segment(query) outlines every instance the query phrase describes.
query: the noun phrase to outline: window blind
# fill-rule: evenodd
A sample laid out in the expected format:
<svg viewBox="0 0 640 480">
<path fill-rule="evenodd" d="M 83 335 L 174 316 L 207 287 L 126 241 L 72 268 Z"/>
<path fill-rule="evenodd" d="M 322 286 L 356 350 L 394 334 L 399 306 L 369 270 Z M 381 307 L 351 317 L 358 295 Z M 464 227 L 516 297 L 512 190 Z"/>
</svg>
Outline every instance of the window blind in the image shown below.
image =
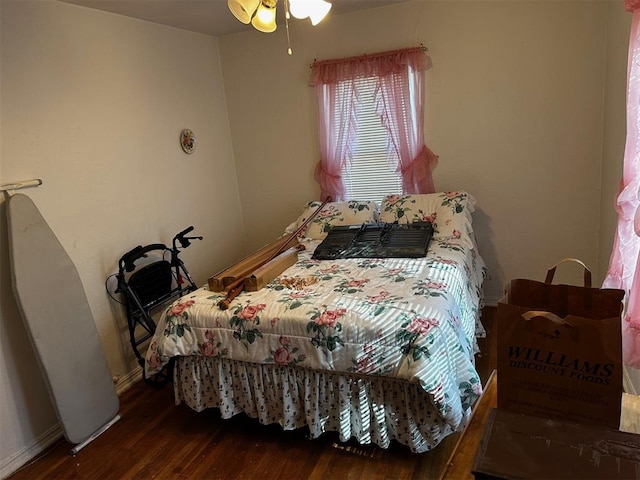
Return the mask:
<svg viewBox="0 0 640 480">
<path fill-rule="evenodd" d="M 342 173 L 348 199 L 373 201 L 380 202 L 385 195 L 393 193 L 402 193 L 402 183 L 400 175 L 394 171 L 395 167 L 390 166 L 387 161 L 387 153 L 388 135 L 386 130 L 382 125 L 381 119 L 375 112 L 375 104 L 374 99 L 376 84 L 376 78 L 361 78 L 356 80 L 355 85 L 359 105 L 359 109 L 357 117 L 356 138 L 351 161 L 344 169 Z M 344 88 L 349 88 L 346 84 Z"/>
</svg>

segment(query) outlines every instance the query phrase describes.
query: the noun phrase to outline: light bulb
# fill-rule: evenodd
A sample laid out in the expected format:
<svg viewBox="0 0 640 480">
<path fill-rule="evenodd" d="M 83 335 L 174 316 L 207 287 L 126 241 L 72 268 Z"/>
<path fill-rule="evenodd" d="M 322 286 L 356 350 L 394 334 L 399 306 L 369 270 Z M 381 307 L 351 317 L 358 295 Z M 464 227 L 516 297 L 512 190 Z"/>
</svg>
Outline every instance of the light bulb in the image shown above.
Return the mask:
<svg viewBox="0 0 640 480">
<path fill-rule="evenodd" d="M 323 0 L 314 0 L 311 4 L 311 9 L 309 15 L 312 25 L 316 25 L 325 18 L 332 6 L 332 4 Z"/>
<path fill-rule="evenodd" d="M 263 23 L 269 23 L 273 21 L 275 17 L 275 12 L 269 9 L 263 8 L 258 10 L 257 15 L 259 21 Z"/>
<path fill-rule="evenodd" d="M 289 10 L 293 16 L 299 19 L 303 19 L 309 16 L 310 10 L 309 8 L 310 0 L 289 0 Z"/>
<path fill-rule="evenodd" d="M 257 11 L 251 22 L 254 27 L 258 30 L 265 33 L 270 33 L 276 30 L 277 26 L 276 21 L 276 13 L 275 2 L 272 3 L 274 7 L 268 7 L 264 1 L 258 6 Z"/>
</svg>

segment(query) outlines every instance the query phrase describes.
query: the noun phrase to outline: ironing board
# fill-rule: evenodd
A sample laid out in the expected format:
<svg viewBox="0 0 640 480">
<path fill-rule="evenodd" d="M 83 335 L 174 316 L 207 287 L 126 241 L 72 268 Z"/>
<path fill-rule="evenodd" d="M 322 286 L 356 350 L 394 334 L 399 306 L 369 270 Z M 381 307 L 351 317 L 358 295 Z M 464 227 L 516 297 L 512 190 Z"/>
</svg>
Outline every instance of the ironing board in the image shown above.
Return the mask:
<svg viewBox="0 0 640 480">
<path fill-rule="evenodd" d="M 13 288 L 17 303 L 36 354 L 56 412 L 67 440 L 76 446 L 72 449 L 73 455 L 119 419 L 119 402 L 91 311 L 76 267 L 30 197 L 22 194 L 15 194 L 9 197 L 7 204 L 8 232 Z"/>
</svg>

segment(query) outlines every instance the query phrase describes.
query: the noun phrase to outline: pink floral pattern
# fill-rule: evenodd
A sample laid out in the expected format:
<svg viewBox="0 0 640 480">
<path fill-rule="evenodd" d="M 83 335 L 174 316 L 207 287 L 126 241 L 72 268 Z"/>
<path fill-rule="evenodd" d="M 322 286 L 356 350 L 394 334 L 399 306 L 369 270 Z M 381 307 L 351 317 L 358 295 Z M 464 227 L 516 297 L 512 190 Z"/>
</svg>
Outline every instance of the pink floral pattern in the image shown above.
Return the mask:
<svg viewBox="0 0 640 480">
<path fill-rule="evenodd" d="M 169 308 L 166 314 L 166 326 L 164 330 L 165 337 L 166 336 L 176 335 L 178 337 L 182 337 L 185 333 L 191 330 L 190 325 L 186 322 L 189 318 L 188 309 L 196 302 L 192 299 L 181 299 Z"/>
<path fill-rule="evenodd" d="M 385 290 L 381 290 L 379 294 L 372 296 L 368 297 L 369 301 L 373 303 L 378 303 L 385 302 L 389 298 L 390 292 L 389 292 Z"/>
<path fill-rule="evenodd" d="M 440 319 L 415 315 L 407 317 L 402 305 L 438 299 L 445 305 L 449 304 L 452 293 L 447 282 L 415 274 L 422 270 L 393 259 L 373 259 L 330 262 L 310 260 L 311 252 L 303 256 L 297 266 L 307 277 L 315 276 L 319 281 L 299 291 L 289 288 L 286 282 L 275 281 L 261 292 L 266 295 L 270 292 L 278 295 L 267 301 L 253 300 L 260 292 L 242 295 L 233 303 L 226 320 L 223 314 L 215 315 L 210 327 L 194 331 L 194 325 L 190 320 L 193 309 L 204 303 L 200 300 L 196 303 L 196 293 L 180 300 L 168 308 L 164 319 L 164 335 L 174 344 L 184 343 L 187 332 L 198 339 L 196 351 L 203 356 L 226 356 L 231 354 L 234 341 L 249 346 L 268 344 L 266 357 L 275 364 L 306 363 L 310 357 L 304 351 L 304 343 L 322 351 L 337 352 L 345 348 L 345 320 L 352 310 L 337 303 L 327 303 L 321 307 L 317 306 L 319 299 L 327 298 L 320 291 L 362 298 L 358 315 L 367 314 L 371 319 L 382 318 L 400 311 L 398 328 L 394 331 L 386 324 L 372 332 L 372 339 L 395 338 L 393 344 L 377 351 L 376 356 L 372 355 L 373 344 L 351 357 L 351 366 L 344 366 L 345 370 L 358 372 L 373 371 L 380 373 L 389 371 L 389 365 L 385 363 L 389 348 L 398 350 L 412 362 L 431 357 L 427 338 L 445 322 L 457 329 L 465 329 L 468 335 L 475 333 L 475 328 L 470 328 L 469 318 L 475 319 L 479 310 L 478 301 L 466 312 L 449 313 Z M 462 270 L 467 278 L 484 277 L 484 268 L 480 266 L 481 276 L 477 275 L 479 258 L 473 250 L 464 257 L 465 247 L 455 238 L 433 242 L 427 257 L 422 261 L 429 271 L 456 272 Z M 306 318 L 305 337 L 280 334 L 277 345 L 271 345 L 272 332 L 283 331 L 293 314 Z M 159 340 L 149 350 L 147 366 L 151 371 L 159 369 L 167 357 L 160 354 Z M 460 283 L 465 286 L 465 291 L 456 294 L 472 295 L 479 299 L 482 294 L 480 283 L 468 281 Z M 215 311 L 220 295 L 207 295 L 207 311 Z M 470 341 L 463 349 L 472 355 L 474 342 Z M 457 193 L 445 194 L 447 201 L 459 198 Z M 390 203 L 402 203 L 403 197 L 390 198 Z M 264 312 L 269 312 L 266 325 L 263 319 Z M 380 281 L 385 281 L 386 288 L 380 288 Z M 353 263 L 365 268 L 354 268 Z"/>
<path fill-rule="evenodd" d="M 307 325 L 307 333 L 313 333 L 311 339 L 311 344 L 317 347 L 325 348 L 331 351 L 335 350 L 339 346 L 344 344 L 343 340 L 338 334 L 342 329 L 342 324 L 338 321 L 346 315 L 347 311 L 344 307 L 333 310 L 326 309 L 322 310 L 316 308 L 311 313 L 311 320 Z"/>
<path fill-rule="evenodd" d="M 348 293 L 350 294 L 363 291 L 364 287 L 369 281 L 369 279 L 346 279 L 337 284 L 333 291 Z"/>
<path fill-rule="evenodd" d="M 302 306 L 311 304 L 316 296 L 311 289 L 305 289 L 303 290 L 288 290 L 285 296 L 277 300 L 277 302 L 286 305 L 287 309 L 292 310 L 302 307 Z M 284 289 L 281 285 L 276 284 L 274 287 L 275 290 Z"/>
<path fill-rule="evenodd" d="M 397 220 L 406 219 L 405 223 L 413 221 L 413 217 L 411 220 L 407 220 L 407 213 L 412 211 L 413 206 L 416 202 L 408 196 L 391 195 L 386 197 L 383 206 L 384 209 L 382 213 L 386 213 L 387 215 L 391 215 L 394 220 L 390 218 L 385 218 L 384 221 L 390 223 Z"/>
<path fill-rule="evenodd" d="M 390 281 L 398 283 L 400 282 L 404 282 L 412 275 L 413 271 L 404 267 L 396 267 L 387 269 L 381 272 L 381 277 Z"/>
<path fill-rule="evenodd" d="M 233 334 L 234 338 L 243 342 L 250 344 L 254 343 L 257 338 L 262 337 L 262 333 L 257 327 L 260 323 L 260 318 L 258 314 L 267 307 L 265 303 L 255 304 L 248 303 L 246 306 L 239 305 L 234 311 L 229 323 L 231 327 L 235 327 L 236 329 Z"/>
<path fill-rule="evenodd" d="M 354 366 L 349 370 L 352 372 L 364 375 L 386 375 L 390 373 L 390 365 L 385 361 L 384 352 L 379 351 L 374 344 L 365 344 L 362 349 L 362 354 L 353 360 Z"/>
<path fill-rule="evenodd" d="M 280 336 L 278 340 L 279 347 L 270 351 L 271 355 L 264 360 L 266 363 L 274 363 L 278 365 L 294 365 L 305 362 L 306 354 L 300 351 L 300 347 L 294 347 L 289 337 L 285 336 Z"/>
<path fill-rule="evenodd" d="M 446 291 L 447 285 L 442 282 L 434 282 L 430 280 L 420 280 L 415 283 L 412 287 L 414 294 L 427 297 L 440 297 L 446 295 Z"/>
<path fill-rule="evenodd" d="M 406 315 L 402 323 L 402 328 L 397 332 L 396 337 L 397 341 L 401 344 L 401 349 L 408 363 L 420 361 L 423 358 L 430 358 L 431 354 L 429 346 L 433 341 L 432 331 L 441 324 L 436 318 L 426 318 L 415 315 Z M 420 337 L 424 337 L 424 341 L 420 341 Z"/>
<path fill-rule="evenodd" d="M 218 358 L 226 356 L 228 353 L 228 348 L 222 348 L 222 342 L 216 341 L 214 333 L 210 330 L 206 330 L 204 335 L 207 341 L 200 344 L 199 349 L 201 355 L 207 357 L 213 357 Z"/>
<path fill-rule="evenodd" d="M 160 357 L 158 353 L 158 342 L 155 341 L 150 344 L 148 352 L 146 361 L 148 368 L 155 372 L 160 370 L 162 367 L 162 363 Z"/>
<path fill-rule="evenodd" d="M 184 301 L 180 301 L 174 305 L 169 309 L 168 316 L 186 316 L 186 310 L 196 302 L 193 300 L 186 300 Z"/>
<path fill-rule="evenodd" d="M 453 236 L 432 240 L 426 257 L 421 259 L 348 259 L 336 261 L 312 261 L 313 243 L 299 254 L 299 262 L 287 271 L 286 278 L 309 278 L 314 280 L 300 289 L 290 282 L 275 280 L 260 291 L 241 293 L 224 312 L 217 307 L 223 295 L 201 289 L 174 303 L 158 321 L 158 328 L 147 353 L 146 368 L 148 376 L 159 370 L 173 357 L 187 355 L 253 364 L 265 363 L 276 367 L 301 367 L 308 371 L 344 373 L 395 378 L 422 385 L 433 399 L 438 413 L 447 424 L 458 425 L 481 390 L 473 359 L 476 348 L 475 336 L 482 333 L 482 325 L 478 322 L 482 293 L 482 283 L 486 270 L 476 248 L 468 248 L 466 242 L 473 242 L 462 229 L 459 238 Z M 442 201 L 459 198 L 452 194 Z M 441 378 L 454 379 L 443 384 Z"/>
<path fill-rule="evenodd" d="M 465 191 L 453 191 L 419 195 L 394 195 L 385 197 L 381 205 L 380 221 L 390 223 L 396 222 L 401 223 L 410 223 L 418 221 L 427 221 L 432 223 L 435 239 L 445 239 L 454 235 L 464 236 L 470 232 L 471 214 L 475 208 L 475 199 Z M 467 243 L 468 247 L 472 245 L 473 241 Z"/>
</svg>

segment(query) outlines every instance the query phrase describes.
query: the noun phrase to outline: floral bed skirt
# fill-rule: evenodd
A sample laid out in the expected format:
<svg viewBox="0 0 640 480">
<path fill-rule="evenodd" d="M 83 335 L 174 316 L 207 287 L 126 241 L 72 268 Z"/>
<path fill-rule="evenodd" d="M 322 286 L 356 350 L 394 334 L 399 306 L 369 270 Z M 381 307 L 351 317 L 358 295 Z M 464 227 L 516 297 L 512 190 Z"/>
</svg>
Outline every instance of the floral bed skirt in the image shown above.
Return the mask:
<svg viewBox="0 0 640 480">
<path fill-rule="evenodd" d="M 176 357 L 174 376 L 174 389 L 176 404 L 184 403 L 196 411 L 217 407 L 225 419 L 242 412 L 264 424 L 278 423 L 287 431 L 307 426 L 312 439 L 326 432 L 337 432 L 342 442 L 354 438 L 361 444 L 374 444 L 387 449 L 393 439 L 406 446 L 418 454 L 434 448 L 448 435 L 463 428 L 471 413 L 467 410 L 463 423 L 455 426 L 447 424 L 419 384 L 396 379 L 317 371 L 289 366 L 263 365 L 202 356 Z"/>
</svg>

